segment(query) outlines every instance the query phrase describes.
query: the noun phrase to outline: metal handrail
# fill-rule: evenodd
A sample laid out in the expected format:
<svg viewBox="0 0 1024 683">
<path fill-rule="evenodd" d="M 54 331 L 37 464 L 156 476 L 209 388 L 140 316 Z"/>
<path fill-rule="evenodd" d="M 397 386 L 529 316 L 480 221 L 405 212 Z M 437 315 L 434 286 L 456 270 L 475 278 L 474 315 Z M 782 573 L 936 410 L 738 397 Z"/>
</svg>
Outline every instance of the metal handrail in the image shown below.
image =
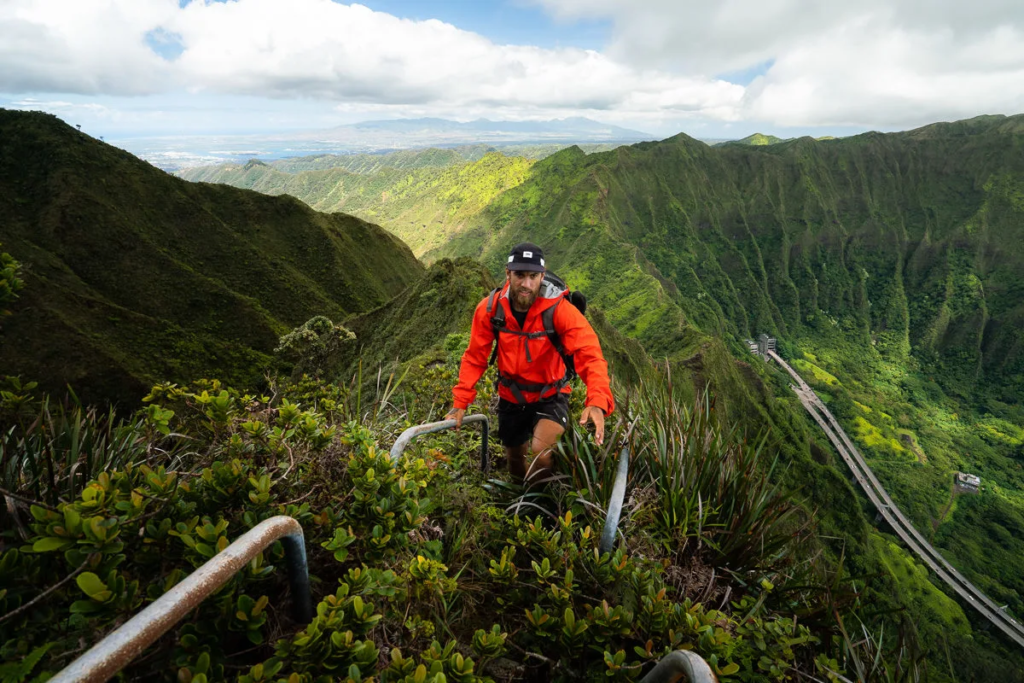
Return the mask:
<svg viewBox="0 0 1024 683">
<path fill-rule="evenodd" d="M 127 622 L 107 636 L 51 679 L 51 683 L 98 683 L 108 680 L 197 606 L 204 599 L 215 592 L 243 568 L 260 552 L 279 539 L 283 542 L 295 617 L 298 622 L 305 624 L 312 620 L 313 612 L 303 532 L 300 524 L 290 516 L 275 516 L 257 525 L 204 564 Z"/>
<path fill-rule="evenodd" d="M 616 474 L 606 516 L 605 524 L 603 528 L 599 545 L 599 549 L 602 554 L 611 551 L 616 537 L 623 504 L 628 476 L 629 454 L 629 448 L 626 444 L 620 453 Z"/>
<path fill-rule="evenodd" d="M 683 681 L 687 683 L 717 683 L 717 679 L 714 673 L 706 661 L 694 652 L 686 650 L 676 650 L 660 660 L 656 667 L 643 678 L 639 683 L 674 683 L 678 681 Z"/>
<path fill-rule="evenodd" d="M 456 420 L 450 419 L 437 422 L 423 424 L 406 429 L 399 437 L 391 449 L 390 456 L 393 464 L 397 463 L 403 451 L 411 441 L 421 435 L 445 430 L 456 426 Z M 462 424 L 480 422 L 482 431 L 481 444 L 481 466 L 483 471 L 487 472 L 489 468 L 488 451 L 489 429 L 489 421 L 486 415 L 480 414 L 476 414 L 463 417 Z"/>
</svg>

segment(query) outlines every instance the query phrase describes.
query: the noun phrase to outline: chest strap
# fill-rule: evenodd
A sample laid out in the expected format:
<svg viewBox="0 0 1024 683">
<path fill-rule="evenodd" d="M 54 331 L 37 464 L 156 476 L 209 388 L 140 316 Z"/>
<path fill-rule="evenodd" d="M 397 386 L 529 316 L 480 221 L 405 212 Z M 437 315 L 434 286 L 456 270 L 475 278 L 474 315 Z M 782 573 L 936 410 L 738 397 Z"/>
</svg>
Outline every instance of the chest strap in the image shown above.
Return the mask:
<svg viewBox="0 0 1024 683">
<path fill-rule="evenodd" d="M 487 308 L 495 338 L 493 350 L 488 365 L 496 364 L 501 333 L 525 337 L 524 344 L 527 362 L 532 363 L 529 341 L 547 337 L 561 357 L 566 369 L 564 376 L 555 382 L 544 384 L 522 382 L 506 375 L 498 368 L 496 385 L 504 386 L 510 390 L 517 403 L 522 404 L 527 402 L 522 392 L 537 392 L 540 398 L 553 389 L 558 393 L 569 384 L 576 373 L 572 356 L 567 354 L 555 329 L 553 321 L 555 309 L 562 302 L 560 297 L 553 306 L 541 312 L 544 329 L 536 332 L 527 332 L 507 329 L 504 307 L 500 304 L 499 295 L 503 288 L 499 287 L 492 291 L 488 299 Z"/>
</svg>

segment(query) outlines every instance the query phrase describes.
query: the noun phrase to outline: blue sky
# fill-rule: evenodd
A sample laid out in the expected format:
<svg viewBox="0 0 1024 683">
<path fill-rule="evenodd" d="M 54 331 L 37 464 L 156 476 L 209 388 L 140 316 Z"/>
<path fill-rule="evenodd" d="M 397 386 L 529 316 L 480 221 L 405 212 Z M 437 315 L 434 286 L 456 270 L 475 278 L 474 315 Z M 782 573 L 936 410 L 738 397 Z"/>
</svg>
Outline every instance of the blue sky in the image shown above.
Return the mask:
<svg viewBox="0 0 1024 683">
<path fill-rule="evenodd" d="M 323 128 L 372 119 L 424 117 L 530 120 L 583 116 L 665 137 L 682 131 L 705 139 L 739 138 L 756 131 L 778 135 L 844 135 L 869 130 L 897 130 L 989 113 L 1015 114 L 1024 111 L 1024 4 L 1016 0 L 976 0 L 970 4 L 916 0 L 849 0 L 843 3 L 677 0 L 366 0 L 359 6 L 322 0 L 5 0 L 0 3 L 0 106 L 49 111 L 105 137 L 245 134 Z"/>
<path fill-rule="evenodd" d="M 584 49 L 601 50 L 610 38 L 613 23 L 608 20 L 589 20 L 557 21 L 537 5 L 507 0 L 366 0 L 361 3 L 372 9 L 411 19 L 437 19 L 480 34 L 497 43 L 533 45 L 550 48 L 563 47 L 576 47 Z"/>
</svg>

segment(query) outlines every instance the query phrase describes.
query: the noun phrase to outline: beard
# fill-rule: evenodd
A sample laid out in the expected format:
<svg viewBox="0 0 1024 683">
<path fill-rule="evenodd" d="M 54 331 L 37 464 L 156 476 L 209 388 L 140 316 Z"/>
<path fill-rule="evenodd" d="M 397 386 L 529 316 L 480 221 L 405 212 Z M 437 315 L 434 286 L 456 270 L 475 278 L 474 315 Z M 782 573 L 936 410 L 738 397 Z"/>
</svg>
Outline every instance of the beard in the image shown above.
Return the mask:
<svg viewBox="0 0 1024 683">
<path fill-rule="evenodd" d="M 525 289 L 521 289 L 514 292 L 513 304 L 516 309 L 520 311 L 528 311 L 538 296 L 537 292 L 532 291 Z"/>
</svg>

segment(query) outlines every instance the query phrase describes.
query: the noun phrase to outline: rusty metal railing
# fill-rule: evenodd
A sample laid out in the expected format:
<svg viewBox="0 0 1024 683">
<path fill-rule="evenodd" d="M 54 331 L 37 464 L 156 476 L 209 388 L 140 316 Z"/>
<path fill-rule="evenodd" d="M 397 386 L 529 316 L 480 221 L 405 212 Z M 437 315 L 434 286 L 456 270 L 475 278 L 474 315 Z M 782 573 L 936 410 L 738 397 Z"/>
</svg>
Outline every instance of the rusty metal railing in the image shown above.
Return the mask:
<svg viewBox="0 0 1024 683">
<path fill-rule="evenodd" d="M 392 463 L 397 463 L 407 445 L 414 439 L 424 434 L 441 431 L 455 427 L 457 422 L 453 419 L 424 424 L 408 428 L 400 435 L 391 449 L 390 454 Z M 482 431 L 481 438 L 481 449 L 480 453 L 482 470 L 486 472 L 489 468 L 488 450 L 489 428 L 489 421 L 486 415 L 480 414 L 465 416 L 462 421 L 462 425 L 480 422 Z"/>
<path fill-rule="evenodd" d="M 610 551 L 614 545 L 622 510 L 628 476 L 629 456 L 629 448 L 626 444 L 620 453 L 618 463 L 605 523 L 600 539 L 599 548 L 602 554 Z"/>
<path fill-rule="evenodd" d="M 191 611 L 204 599 L 215 592 L 243 568 L 260 552 L 277 540 L 281 540 L 284 547 L 295 619 L 303 625 L 311 621 L 313 614 L 303 532 L 300 524 L 290 516 L 275 516 L 257 525 L 195 571 L 52 678 L 50 683 L 98 683 L 108 680 Z"/>
<path fill-rule="evenodd" d="M 717 683 L 717 678 L 707 662 L 694 652 L 686 650 L 676 650 L 660 660 L 656 667 L 643 678 L 639 683 Z"/>
</svg>

